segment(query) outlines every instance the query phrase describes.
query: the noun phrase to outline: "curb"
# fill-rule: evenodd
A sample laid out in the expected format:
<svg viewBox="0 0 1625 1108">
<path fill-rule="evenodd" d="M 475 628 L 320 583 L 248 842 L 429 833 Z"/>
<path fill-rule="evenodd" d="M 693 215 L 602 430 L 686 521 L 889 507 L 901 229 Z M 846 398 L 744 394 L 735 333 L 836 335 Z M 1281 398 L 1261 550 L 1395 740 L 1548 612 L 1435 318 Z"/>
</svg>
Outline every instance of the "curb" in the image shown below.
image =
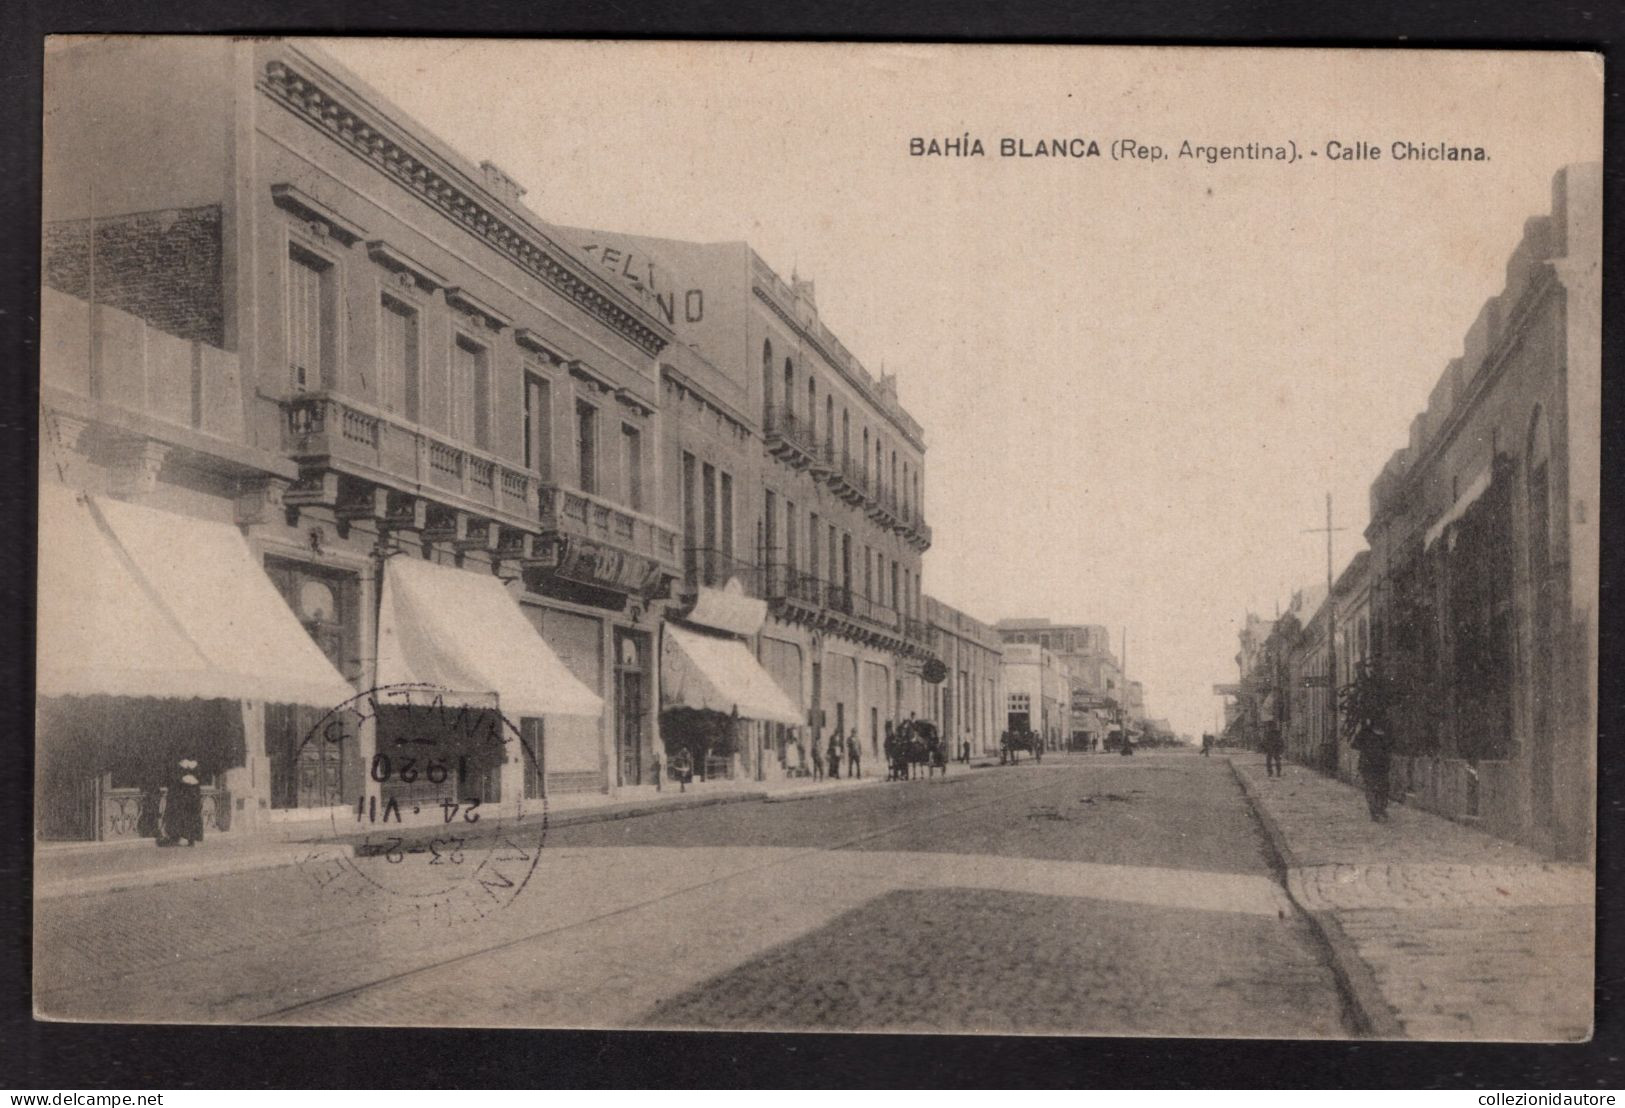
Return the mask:
<svg viewBox="0 0 1625 1108">
<path fill-rule="evenodd" d="M 32 891 L 32 898 L 35 902 L 156 887 L 210 877 L 231 876 L 294 866 L 300 861 L 293 855 L 301 844 L 293 840 L 284 844 L 288 852 L 272 852 L 262 856 L 231 860 L 230 864 L 215 860 L 183 868 L 144 872 L 122 873 L 36 884 Z M 346 843 L 335 843 L 329 848 L 353 856 L 353 847 Z"/>
<path fill-rule="evenodd" d="M 1357 1036 L 1376 1039 L 1401 1040 L 1409 1038 L 1395 1011 L 1383 995 L 1371 968 L 1359 954 L 1357 947 L 1344 930 L 1334 910 L 1308 908 L 1299 897 L 1290 876 L 1300 865 L 1284 834 L 1262 800 L 1255 786 L 1236 764 L 1233 756 L 1227 756 L 1226 761 L 1263 831 L 1273 865 L 1288 896 L 1298 910 L 1309 922 L 1329 954 L 1329 964 L 1352 1017 Z"/>
</svg>

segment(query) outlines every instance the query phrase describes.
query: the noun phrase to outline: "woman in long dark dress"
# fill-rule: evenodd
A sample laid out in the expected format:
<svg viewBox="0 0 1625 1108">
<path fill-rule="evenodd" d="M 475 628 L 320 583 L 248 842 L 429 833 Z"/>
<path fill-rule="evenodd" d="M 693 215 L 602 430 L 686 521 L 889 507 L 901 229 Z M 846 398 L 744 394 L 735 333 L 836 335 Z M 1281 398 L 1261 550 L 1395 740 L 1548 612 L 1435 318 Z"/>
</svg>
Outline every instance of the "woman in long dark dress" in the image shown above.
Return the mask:
<svg viewBox="0 0 1625 1108">
<path fill-rule="evenodd" d="M 200 779 L 197 774 L 198 764 L 194 759 L 183 759 L 178 763 L 176 774 L 170 785 L 163 818 L 165 837 L 172 844 L 178 844 L 183 840 L 190 846 L 196 846 L 203 838 L 203 827 Z"/>
</svg>

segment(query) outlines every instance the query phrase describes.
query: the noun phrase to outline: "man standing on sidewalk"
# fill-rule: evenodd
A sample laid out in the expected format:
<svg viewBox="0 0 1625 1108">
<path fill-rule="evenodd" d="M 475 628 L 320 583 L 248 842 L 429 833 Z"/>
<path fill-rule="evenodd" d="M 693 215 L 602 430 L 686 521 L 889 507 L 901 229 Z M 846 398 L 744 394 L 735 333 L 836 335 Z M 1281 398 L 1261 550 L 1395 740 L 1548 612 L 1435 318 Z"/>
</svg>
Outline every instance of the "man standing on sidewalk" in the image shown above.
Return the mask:
<svg viewBox="0 0 1625 1108">
<path fill-rule="evenodd" d="M 1373 726 L 1362 730 L 1353 744 L 1359 752 L 1359 770 L 1371 819 L 1378 822 L 1387 821 L 1391 765 L 1391 739 L 1384 728 Z"/>
<path fill-rule="evenodd" d="M 1282 756 L 1284 752 L 1284 739 L 1278 722 L 1273 720 L 1265 723 L 1262 745 L 1266 758 L 1266 770 L 1268 776 L 1280 777 L 1282 773 Z"/>
</svg>

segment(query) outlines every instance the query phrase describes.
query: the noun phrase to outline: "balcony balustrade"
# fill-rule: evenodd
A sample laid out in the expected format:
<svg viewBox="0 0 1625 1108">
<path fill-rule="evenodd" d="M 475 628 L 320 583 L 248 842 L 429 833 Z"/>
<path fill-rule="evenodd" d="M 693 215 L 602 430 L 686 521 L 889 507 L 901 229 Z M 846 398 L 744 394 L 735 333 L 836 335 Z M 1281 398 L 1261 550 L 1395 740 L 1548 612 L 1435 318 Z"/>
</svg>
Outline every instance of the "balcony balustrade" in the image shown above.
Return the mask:
<svg viewBox="0 0 1625 1108">
<path fill-rule="evenodd" d="M 817 575 L 799 571 L 793 567 L 782 563 L 775 563 L 768 567 L 765 585 L 766 598 L 772 601 L 791 601 L 813 609 L 822 609 L 828 604 L 831 587 Z"/>
<path fill-rule="evenodd" d="M 328 392 L 311 392 L 288 397 L 282 403 L 285 414 L 284 449 L 307 472 L 331 472 L 455 509 L 524 533 L 590 541 L 651 559 L 674 577 L 682 570 L 682 559 L 678 533 L 652 517 L 626 509 L 600 496 L 562 487 L 494 455 L 365 404 Z"/>
<path fill-rule="evenodd" d="M 681 571 L 682 561 L 680 538 L 676 530 L 647 515 L 630 511 L 601 496 L 549 483 L 540 487 L 538 516 L 543 533 L 592 541 L 651 558 L 675 577 Z"/>
<path fill-rule="evenodd" d="M 738 580 L 746 595 L 758 598 L 763 596 L 762 574 L 759 567 L 736 558 L 717 548 L 689 546 L 684 551 L 684 590 L 692 594 L 701 587 L 722 588 L 731 580 Z"/>
<path fill-rule="evenodd" d="M 797 468 L 807 468 L 812 464 L 819 451 L 816 438 L 808 424 L 791 409 L 777 405 L 767 405 L 765 416 L 764 439 L 769 452 Z"/>
<path fill-rule="evenodd" d="M 284 451 L 300 463 L 302 469 L 331 470 L 410 494 L 423 495 L 510 526 L 535 529 L 540 478 L 485 451 L 468 446 L 387 412 L 326 391 L 300 394 L 284 399 Z"/>
</svg>

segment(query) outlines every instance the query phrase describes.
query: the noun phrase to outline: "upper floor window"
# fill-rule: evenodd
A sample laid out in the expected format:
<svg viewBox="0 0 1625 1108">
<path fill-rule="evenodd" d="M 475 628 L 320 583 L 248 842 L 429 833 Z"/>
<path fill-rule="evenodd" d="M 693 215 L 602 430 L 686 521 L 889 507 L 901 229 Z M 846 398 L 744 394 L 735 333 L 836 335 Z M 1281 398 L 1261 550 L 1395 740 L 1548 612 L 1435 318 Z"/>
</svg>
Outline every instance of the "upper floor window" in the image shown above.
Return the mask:
<svg viewBox="0 0 1625 1108">
<path fill-rule="evenodd" d="M 546 378 L 529 372 L 525 376 L 524 411 L 524 443 L 526 467 L 546 480 L 550 477 L 552 456 L 552 423 L 551 382 Z"/>
<path fill-rule="evenodd" d="M 764 414 L 764 420 L 773 407 L 774 385 L 773 353 L 770 340 L 764 340 L 762 367 L 762 379 Z"/>
<path fill-rule="evenodd" d="M 633 426 L 623 423 L 621 436 L 622 452 L 622 477 L 626 504 L 632 511 L 642 511 L 644 498 L 643 487 L 642 450 L 641 431 Z"/>
<path fill-rule="evenodd" d="M 817 421 L 818 415 L 817 406 L 816 381 L 814 377 L 809 374 L 807 384 L 807 408 L 806 417 L 808 426 L 807 430 L 810 442 L 816 445 L 817 433 Z"/>
<path fill-rule="evenodd" d="M 490 449 L 490 402 L 489 353 L 487 348 L 460 334 L 453 343 L 450 388 L 452 432 L 454 436 L 481 449 Z"/>
<path fill-rule="evenodd" d="M 585 493 L 598 493 L 597 453 L 598 447 L 597 409 L 591 404 L 577 398 L 576 405 L 575 432 L 579 487 Z"/>
<path fill-rule="evenodd" d="M 791 359 L 785 358 L 783 370 L 783 391 L 785 416 L 791 416 L 794 412 L 794 368 Z"/>
<path fill-rule="evenodd" d="M 391 296 L 383 295 L 380 304 L 379 375 L 381 405 L 385 410 L 401 414 L 407 421 L 419 421 L 419 318 L 415 308 Z"/>
<path fill-rule="evenodd" d="M 720 521 L 719 544 L 724 555 L 730 558 L 734 556 L 735 546 L 734 498 L 733 478 L 729 472 L 719 472 L 719 499 Z"/>
<path fill-rule="evenodd" d="M 288 349 L 292 388 L 296 391 L 331 388 L 334 384 L 336 310 L 335 273 L 333 263 L 297 245 L 289 244 L 287 310 Z"/>
<path fill-rule="evenodd" d="M 696 485 L 698 469 L 697 458 L 685 450 L 681 456 L 681 484 L 680 497 L 685 543 L 690 548 L 698 547 L 699 523 L 696 507 Z"/>
</svg>

